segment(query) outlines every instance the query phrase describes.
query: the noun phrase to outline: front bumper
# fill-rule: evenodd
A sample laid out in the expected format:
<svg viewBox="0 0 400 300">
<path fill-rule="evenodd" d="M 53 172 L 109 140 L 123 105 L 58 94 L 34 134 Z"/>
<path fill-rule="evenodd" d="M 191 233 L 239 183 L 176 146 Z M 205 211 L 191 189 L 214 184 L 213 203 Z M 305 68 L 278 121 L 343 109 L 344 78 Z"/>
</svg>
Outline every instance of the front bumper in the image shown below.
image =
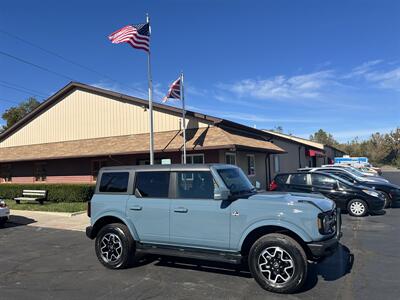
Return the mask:
<svg viewBox="0 0 400 300">
<path fill-rule="evenodd" d="M 313 258 L 318 259 L 330 256 L 331 255 L 336 251 L 339 245 L 339 241 L 342 236 L 341 225 L 342 224 L 341 217 L 341 213 L 339 208 L 337 208 L 336 213 L 336 219 L 337 217 L 336 226 L 336 231 L 335 235 L 327 239 L 321 241 L 308 243 L 307 245 L 313 257 Z"/>
</svg>

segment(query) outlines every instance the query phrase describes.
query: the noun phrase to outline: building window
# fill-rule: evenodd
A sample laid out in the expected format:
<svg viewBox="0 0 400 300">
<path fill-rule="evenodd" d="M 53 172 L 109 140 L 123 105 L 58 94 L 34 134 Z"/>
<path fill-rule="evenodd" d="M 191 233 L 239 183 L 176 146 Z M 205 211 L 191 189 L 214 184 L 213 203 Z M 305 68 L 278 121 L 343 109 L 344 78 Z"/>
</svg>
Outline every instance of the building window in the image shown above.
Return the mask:
<svg viewBox="0 0 400 300">
<path fill-rule="evenodd" d="M 225 160 L 226 164 L 236 165 L 236 155 L 235 153 L 231 153 L 227 152 L 225 155 Z"/>
<path fill-rule="evenodd" d="M 148 159 L 139 159 L 137 162 L 138 165 L 150 165 L 150 160 Z M 164 161 L 168 159 L 154 159 L 154 164 L 156 165 L 163 164 L 163 160 L 164 160 Z"/>
<path fill-rule="evenodd" d="M 35 163 L 34 172 L 35 181 L 46 181 L 47 174 L 46 167 L 46 163 L 44 162 L 38 162 L 40 163 Z"/>
<path fill-rule="evenodd" d="M 12 175 L 11 168 L 11 164 L 2 164 L 0 168 L 0 178 L 2 178 L 5 182 L 9 182 L 12 181 Z"/>
<path fill-rule="evenodd" d="M 280 172 L 280 159 L 279 155 L 274 155 L 274 172 L 276 173 Z"/>
<path fill-rule="evenodd" d="M 256 174 L 255 165 L 255 156 L 253 155 L 247 155 L 247 175 L 250 176 L 254 176 Z"/>
<path fill-rule="evenodd" d="M 107 159 L 95 159 L 97 160 L 92 160 L 92 172 L 93 180 L 96 182 L 99 171 L 101 168 L 106 166 L 107 164 Z"/>
<path fill-rule="evenodd" d="M 190 155 L 186 155 L 186 160 L 187 164 L 204 164 L 204 154 L 188 154 Z M 182 163 L 183 161 L 183 155 L 182 157 Z"/>
</svg>

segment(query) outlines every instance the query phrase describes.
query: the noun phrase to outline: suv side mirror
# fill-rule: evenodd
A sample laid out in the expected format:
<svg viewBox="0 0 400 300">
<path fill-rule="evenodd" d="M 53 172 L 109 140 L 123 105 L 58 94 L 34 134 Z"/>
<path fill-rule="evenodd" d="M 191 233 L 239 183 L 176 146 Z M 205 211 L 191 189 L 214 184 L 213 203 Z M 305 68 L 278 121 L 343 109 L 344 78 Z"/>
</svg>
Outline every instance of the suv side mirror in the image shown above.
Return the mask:
<svg viewBox="0 0 400 300">
<path fill-rule="evenodd" d="M 228 200 L 230 196 L 230 190 L 225 187 L 216 187 L 214 190 L 214 199 L 217 200 Z"/>
</svg>

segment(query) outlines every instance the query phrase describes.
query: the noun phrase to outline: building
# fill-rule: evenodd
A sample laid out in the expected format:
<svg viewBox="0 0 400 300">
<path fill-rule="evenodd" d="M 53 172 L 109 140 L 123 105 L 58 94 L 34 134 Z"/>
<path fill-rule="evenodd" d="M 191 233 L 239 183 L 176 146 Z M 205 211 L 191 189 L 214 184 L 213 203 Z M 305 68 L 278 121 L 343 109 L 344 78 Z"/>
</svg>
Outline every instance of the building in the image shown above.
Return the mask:
<svg viewBox="0 0 400 300">
<path fill-rule="evenodd" d="M 338 157 L 343 156 L 344 152 L 334 147 L 326 145 L 291 135 L 289 135 L 269 130 L 262 130 L 266 133 L 267 140 L 285 150 L 286 152 L 282 154 L 275 154 L 268 157 L 268 168 L 269 172 L 267 181 L 270 182 L 274 177 L 278 173 L 295 171 L 299 168 L 310 167 L 318 167 L 324 164 L 329 164 L 333 163 L 334 157 Z"/>
<path fill-rule="evenodd" d="M 95 182 L 98 171 L 104 165 L 149 164 L 149 120 L 148 101 L 76 82 L 72 82 L 45 101 L 36 109 L 0 135 L 0 183 L 91 183 Z M 187 111 L 186 118 L 187 128 L 187 163 L 227 163 L 239 165 L 253 182 L 259 181 L 263 189 L 267 186 L 268 160 L 269 155 L 286 153 L 278 144 L 274 144 L 266 138 L 265 133 L 259 130 L 226 120 L 198 113 Z M 155 163 L 182 163 L 182 113 L 180 109 L 156 103 L 153 106 L 154 125 Z"/>
</svg>

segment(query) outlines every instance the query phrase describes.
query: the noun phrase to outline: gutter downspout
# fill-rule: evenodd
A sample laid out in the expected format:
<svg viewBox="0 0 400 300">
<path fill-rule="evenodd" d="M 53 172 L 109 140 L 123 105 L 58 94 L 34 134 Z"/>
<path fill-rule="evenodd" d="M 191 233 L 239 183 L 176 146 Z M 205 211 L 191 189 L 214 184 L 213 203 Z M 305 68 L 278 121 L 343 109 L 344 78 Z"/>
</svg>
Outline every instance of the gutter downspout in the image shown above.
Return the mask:
<svg viewBox="0 0 400 300">
<path fill-rule="evenodd" d="M 298 148 L 298 152 L 299 164 L 299 168 L 301 168 L 301 148 L 303 147 L 299 146 Z"/>
</svg>

